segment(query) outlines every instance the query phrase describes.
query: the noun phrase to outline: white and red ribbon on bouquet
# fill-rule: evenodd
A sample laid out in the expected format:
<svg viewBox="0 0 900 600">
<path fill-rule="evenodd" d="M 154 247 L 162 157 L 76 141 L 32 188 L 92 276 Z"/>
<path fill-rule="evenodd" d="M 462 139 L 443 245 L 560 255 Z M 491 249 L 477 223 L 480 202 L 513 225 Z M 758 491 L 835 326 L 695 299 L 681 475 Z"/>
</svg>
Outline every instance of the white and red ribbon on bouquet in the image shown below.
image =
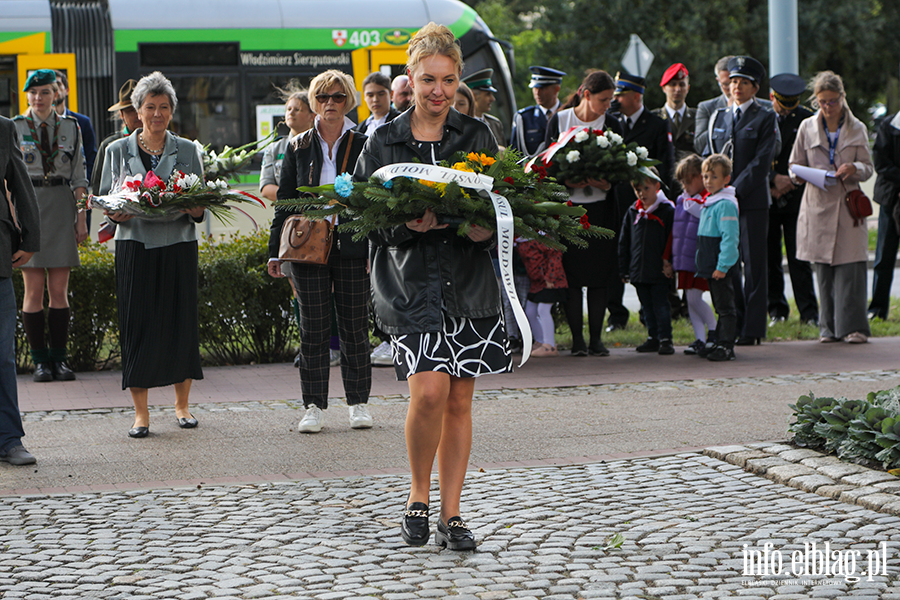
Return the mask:
<svg viewBox="0 0 900 600">
<path fill-rule="evenodd" d="M 482 174 L 457 170 L 433 165 L 410 163 L 396 163 L 378 169 L 373 176 L 385 181 L 398 177 L 414 178 L 439 183 L 456 182 L 459 186 L 476 190 L 479 194 L 486 195 L 491 199 L 495 212 L 497 228 L 497 246 L 502 282 L 509 298 L 518 327 L 522 333 L 523 343 L 523 355 L 519 367 L 523 366 L 530 356 L 532 343 L 532 334 L 528 321 L 518 297 L 514 283 L 513 268 L 514 225 L 512 209 L 507 199 L 493 191 L 493 178 Z"/>
<path fill-rule="evenodd" d="M 537 155 L 527 162 L 524 170 L 526 173 L 531 171 L 535 162 L 540 159 L 544 164 L 549 163 L 557 152 L 566 146 L 575 136 L 580 131 L 585 131 L 590 132 L 591 128 L 584 126 L 572 126 L 553 144 L 543 152 Z"/>
</svg>

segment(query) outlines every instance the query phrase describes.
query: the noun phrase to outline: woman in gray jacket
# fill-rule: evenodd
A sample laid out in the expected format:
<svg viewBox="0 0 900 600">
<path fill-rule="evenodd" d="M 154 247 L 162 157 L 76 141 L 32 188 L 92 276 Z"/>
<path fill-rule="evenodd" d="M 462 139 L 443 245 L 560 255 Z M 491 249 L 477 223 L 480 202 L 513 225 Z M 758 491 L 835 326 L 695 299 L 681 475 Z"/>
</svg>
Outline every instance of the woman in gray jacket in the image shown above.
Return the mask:
<svg viewBox="0 0 900 600">
<path fill-rule="evenodd" d="M 149 429 L 148 388 L 174 385 L 177 425 L 182 428 L 195 428 L 198 423 L 188 409 L 192 380 L 203 378 L 200 361 L 197 292 L 198 280 L 198 240 L 195 225 L 205 217 L 205 210 L 197 207 L 172 217 L 147 219 L 122 213 L 107 214 L 107 218 L 116 224 L 116 285 L 123 372 L 123 389 L 130 389 L 136 412 L 134 424 L 128 435 L 134 438 L 148 437 Z M 203 176 L 200 148 L 192 141 L 176 136 L 167 130 L 177 104 L 174 87 L 159 71 L 142 78 L 132 92 L 132 100 L 143 126 L 127 137 L 110 144 L 106 151 L 99 195 L 107 194 L 129 176 L 144 175 L 151 171 L 166 182 L 174 171 Z"/>
</svg>

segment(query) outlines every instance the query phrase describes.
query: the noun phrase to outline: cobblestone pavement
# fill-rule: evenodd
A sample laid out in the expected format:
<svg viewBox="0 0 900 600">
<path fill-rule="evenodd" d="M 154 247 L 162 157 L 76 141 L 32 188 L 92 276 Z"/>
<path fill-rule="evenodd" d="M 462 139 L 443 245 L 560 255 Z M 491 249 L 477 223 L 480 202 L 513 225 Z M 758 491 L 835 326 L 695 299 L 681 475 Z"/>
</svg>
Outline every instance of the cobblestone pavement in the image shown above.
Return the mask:
<svg viewBox="0 0 900 600">
<path fill-rule="evenodd" d="M 861 370 L 843 372 L 790 374 L 773 376 L 696 379 L 674 381 L 636 382 L 543 388 L 476 390 L 474 401 L 554 397 L 565 398 L 576 396 L 602 395 L 615 392 L 662 392 L 794 385 L 799 384 L 818 386 L 833 383 L 871 383 L 873 388 L 897 385 L 900 370 Z M 252 410 L 304 409 L 302 400 L 277 400 L 218 403 L 199 403 L 191 405 L 191 410 L 199 414 L 215 412 L 246 412 Z M 133 406 L 123 407 L 26 412 L 23 418 L 25 422 L 104 418 L 108 415 L 133 414 Z M 369 404 L 376 405 L 402 404 L 409 401 L 408 394 L 374 395 L 369 397 Z M 174 414 L 174 407 L 170 405 L 150 405 L 150 414 Z M 342 403 L 343 397 L 332 397 L 330 403 Z"/>
<path fill-rule="evenodd" d="M 188 600 L 207 598 L 373 598 L 391 600 L 452 597 L 472 600 L 626 598 L 635 600 L 743 597 L 771 599 L 844 598 L 899 599 L 900 518 L 766 480 L 731 464 L 698 452 L 673 456 L 554 468 L 502 469 L 471 473 L 463 498 L 464 514 L 481 542 L 476 553 L 456 553 L 431 546 L 409 549 L 398 537 L 398 515 L 408 484 L 407 477 L 387 475 L 266 484 L 124 492 L 46 495 L 5 498 L 0 506 L 0 598 L 174 598 Z M 830 543 L 832 576 L 815 578 L 804 562 L 790 563 L 790 552 L 804 552 Z M 745 573 L 745 551 L 759 552 L 773 568 L 777 549 L 785 558 L 780 577 Z M 625 539 L 620 548 L 605 547 L 617 533 Z M 877 552 L 874 565 L 868 565 L 869 551 Z"/>
</svg>

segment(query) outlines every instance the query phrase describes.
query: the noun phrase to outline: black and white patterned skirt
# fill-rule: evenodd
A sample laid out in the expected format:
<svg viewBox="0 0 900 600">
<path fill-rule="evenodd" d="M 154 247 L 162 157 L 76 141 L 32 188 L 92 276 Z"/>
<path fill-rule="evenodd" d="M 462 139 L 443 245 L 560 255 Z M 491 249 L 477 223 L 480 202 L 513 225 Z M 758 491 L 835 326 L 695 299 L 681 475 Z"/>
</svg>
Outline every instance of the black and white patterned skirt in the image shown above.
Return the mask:
<svg viewBox="0 0 900 600">
<path fill-rule="evenodd" d="M 416 333 L 405 335 L 391 335 L 393 361 L 398 380 L 406 380 L 413 374 L 432 371 L 447 373 L 452 376 L 463 378 L 510 372 L 512 365 L 508 339 L 501 315 L 480 319 L 470 319 L 463 317 L 452 317 L 442 310 L 443 330 L 439 332 Z"/>
</svg>

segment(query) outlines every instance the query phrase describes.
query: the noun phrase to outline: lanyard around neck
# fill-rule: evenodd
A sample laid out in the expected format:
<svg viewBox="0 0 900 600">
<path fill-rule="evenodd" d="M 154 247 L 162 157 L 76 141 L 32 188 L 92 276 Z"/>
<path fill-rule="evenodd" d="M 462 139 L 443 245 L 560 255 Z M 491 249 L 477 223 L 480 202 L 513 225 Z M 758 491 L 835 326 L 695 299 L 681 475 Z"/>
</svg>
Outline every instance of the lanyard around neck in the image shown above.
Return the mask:
<svg viewBox="0 0 900 600">
<path fill-rule="evenodd" d="M 833 138 L 829 134 L 827 124 L 823 115 L 822 117 L 826 132 L 826 136 L 829 147 L 829 157 L 831 165 L 834 166 L 834 163 L 836 148 L 840 133 L 844 120 L 842 116 Z"/>
</svg>

